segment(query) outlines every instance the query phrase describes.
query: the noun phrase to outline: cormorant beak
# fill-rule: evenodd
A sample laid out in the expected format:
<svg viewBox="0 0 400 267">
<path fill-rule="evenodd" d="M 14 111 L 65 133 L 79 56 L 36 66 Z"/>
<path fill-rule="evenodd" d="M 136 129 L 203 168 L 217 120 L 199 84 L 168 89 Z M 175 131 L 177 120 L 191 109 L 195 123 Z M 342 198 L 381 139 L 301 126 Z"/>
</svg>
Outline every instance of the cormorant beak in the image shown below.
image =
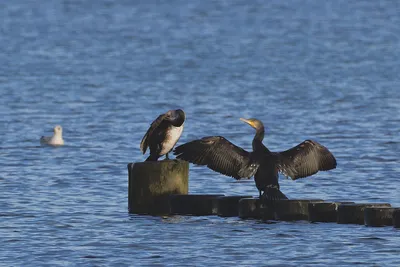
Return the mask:
<svg viewBox="0 0 400 267">
<path fill-rule="evenodd" d="M 253 122 L 250 120 L 242 118 L 240 118 L 240 120 L 250 125 L 251 127 L 256 128 Z"/>
</svg>

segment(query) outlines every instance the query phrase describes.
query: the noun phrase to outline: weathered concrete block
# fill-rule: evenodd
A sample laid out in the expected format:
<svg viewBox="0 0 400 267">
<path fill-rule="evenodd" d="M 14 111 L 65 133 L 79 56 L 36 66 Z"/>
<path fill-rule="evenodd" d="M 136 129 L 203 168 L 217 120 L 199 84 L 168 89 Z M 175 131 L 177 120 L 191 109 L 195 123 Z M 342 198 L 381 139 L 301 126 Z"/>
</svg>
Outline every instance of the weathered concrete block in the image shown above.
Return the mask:
<svg viewBox="0 0 400 267">
<path fill-rule="evenodd" d="M 308 219 L 311 222 L 337 222 L 337 210 L 339 205 L 342 204 L 351 204 L 355 202 L 323 202 L 321 203 L 309 203 L 308 206 L 308 210 L 309 214 Z"/>
<path fill-rule="evenodd" d="M 226 197 L 221 197 L 217 199 L 216 198 L 217 206 L 217 215 L 223 217 L 231 217 L 238 216 L 239 212 L 239 200 L 245 198 L 250 198 L 253 196 L 224 196 Z"/>
<path fill-rule="evenodd" d="M 261 218 L 260 209 L 260 202 L 259 198 L 243 198 L 239 200 L 238 205 L 238 214 L 240 218 L 245 219 L 251 218 L 255 219 L 259 219 Z"/>
<path fill-rule="evenodd" d="M 365 225 L 370 226 L 392 226 L 393 224 L 393 213 L 395 209 L 396 208 L 386 207 L 366 207 L 364 210 L 364 221 Z"/>
<path fill-rule="evenodd" d="M 367 207 L 390 207 L 390 204 L 386 203 L 363 203 L 359 204 L 342 204 L 338 206 L 337 215 L 337 223 L 342 224 L 364 224 L 364 209 Z"/>
<path fill-rule="evenodd" d="M 212 195 L 173 195 L 169 197 L 169 201 L 171 210 L 171 214 L 180 215 L 193 215 L 198 216 L 215 215 L 217 212 L 217 199 L 223 196 L 223 194 L 216 194 Z"/>
<path fill-rule="evenodd" d="M 128 208 L 131 213 L 143 214 L 162 215 L 169 214 L 170 210 L 168 200 L 168 196 L 174 194 L 188 194 L 188 180 L 189 166 L 188 162 L 179 160 L 164 160 L 153 162 L 149 161 L 145 162 L 133 163 L 128 164 Z"/>
<path fill-rule="evenodd" d="M 394 210 L 393 215 L 393 226 L 396 228 L 400 228 L 400 208 L 396 208 L 396 210 Z"/>
<path fill-rule="evenodd" d="M 268 202 L 262 205 L 261 210 L 262 215 L 264 220 L 276 220 L 287 221 L 304 220 L 308 220 L 309 215 L 309 211 L 308 207 L 309 203 L 320 203 L 324 200 L 316 199 L 307 200 L 297 199 L 288 199 L 286 200 L 277 200 L 272 202 Z"/>
</svg>

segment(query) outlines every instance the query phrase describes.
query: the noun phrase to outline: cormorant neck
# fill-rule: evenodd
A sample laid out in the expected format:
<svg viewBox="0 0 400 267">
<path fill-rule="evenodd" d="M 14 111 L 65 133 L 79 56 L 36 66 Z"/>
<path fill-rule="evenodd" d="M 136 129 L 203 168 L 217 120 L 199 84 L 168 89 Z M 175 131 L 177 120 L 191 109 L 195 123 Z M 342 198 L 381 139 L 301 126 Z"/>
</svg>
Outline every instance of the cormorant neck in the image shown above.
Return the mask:
<svg viewBox="0 0 400 267">
<path fill-rule="evenodd" d="M 261 128 L 256 129 L 256 133 L 254 139 L 256 139 L 261 142 L 263 141 L 264 135 L 265 132 L 264 127 L 259 127 Z"/>
<path fill-rule="evenodd" d="M 264 133 L 265 133 L 264 127 L 261 127 L 256 129 L 256 133 L 253 140 L 253 149 L 254 151 L 261 147 L 265 147 L 262 143 L 264 137 Z"/>
</svg>

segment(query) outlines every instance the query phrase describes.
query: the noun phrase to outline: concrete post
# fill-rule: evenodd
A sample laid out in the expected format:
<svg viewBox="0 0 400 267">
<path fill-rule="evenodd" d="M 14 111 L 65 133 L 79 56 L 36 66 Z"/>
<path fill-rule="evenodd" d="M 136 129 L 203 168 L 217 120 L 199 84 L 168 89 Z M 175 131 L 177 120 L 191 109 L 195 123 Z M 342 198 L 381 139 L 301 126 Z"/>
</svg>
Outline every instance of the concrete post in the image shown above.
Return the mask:
<svg viewBox="0 0 400 267">
<path fill-rule="evenodd" d="M 337 223 L 342 224 L 364 224 L 364 209 L 367 207 L 390 207 L 391 205 L 387 203 L 365 203 L 361 204 L 342 204 L 338 206 L 337 213 Z"/>
<path fill-rule="evenodd" d="M 160 215 L 169 214 L 170 210 L 168 196 L 175 194 L 188 194 L 188 180 L 189 166 L 188 162 L 179 160 L 163 160 L 154 162 L 149 161 L 136 163 L 132 163 L 128 164 L 129 183 L 128 190 L 128 208 L 130 213 Z"/>
<path fill-rule="evenodd" d="M 386 207 L 366 207 L 364 211 L 364 219 L 365 225 L 370 226 L 392 226 L 393 224 L 393 213 L 395 209 L 396 208 Z"/>
<path fill-rule="evenodd" d="M 337 222 L 337 210 L 339 205 L 342 204 L 352 204 L 355 202 L 324 202 L 320 203 L 309 203 L 308 206 L 309 216 L 308 220 L 311 222 Z"/>
</svg>

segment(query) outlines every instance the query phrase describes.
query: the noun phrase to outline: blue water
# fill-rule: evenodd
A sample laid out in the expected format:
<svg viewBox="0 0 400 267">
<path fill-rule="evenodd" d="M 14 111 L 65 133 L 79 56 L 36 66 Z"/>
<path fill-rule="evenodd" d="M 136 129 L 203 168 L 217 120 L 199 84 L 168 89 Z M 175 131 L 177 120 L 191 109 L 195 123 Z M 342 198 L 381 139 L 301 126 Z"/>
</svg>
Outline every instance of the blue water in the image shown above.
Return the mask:
<svg viewBox="0 0 400 267">
<path fill-rule="evenodd" d="M 263 121 L 266 127 L 265 144 L 273 151 L 285 150 L 311 137 L 329 148 L 338 160 L 338 169 L 295 181 L 280 178 L 281 189 L 289 198 L 311 198 L 363 202 L 387 202 L 400 207 L 400 136 L 400 8 L 397 1 L 240 1 L 167 1 L 59 0 L 25 1 L 18 0 L 0 3 L 0 193 L 0 266 L 233 266 L 400 266 L 400 232 L 391 227 L 373 228 L 362 226 L 299 222 L 266 224 L 258 221 L 215 217 L 157 217 L 130 215 L 127 211 L 127 163 L 142 161 L 147 157 L 140 154 L 139 143 L 152 120 L 169 109 L 183 108 L 188 116 L 180 143 L 210 135 L 221 135 L 250 151 L 254 130 L 239 121 L 239 117 L 255 117 Z M 238 182 L 202 167 L 190 166 L 190 193 L 222 193 L 228 195 L 258 195 L 253 180 Z M 39 146 L 39 136 L 50 135 L 55 124 L 63 125 L 66 146 L 57 148 Z"/>
</svg>

